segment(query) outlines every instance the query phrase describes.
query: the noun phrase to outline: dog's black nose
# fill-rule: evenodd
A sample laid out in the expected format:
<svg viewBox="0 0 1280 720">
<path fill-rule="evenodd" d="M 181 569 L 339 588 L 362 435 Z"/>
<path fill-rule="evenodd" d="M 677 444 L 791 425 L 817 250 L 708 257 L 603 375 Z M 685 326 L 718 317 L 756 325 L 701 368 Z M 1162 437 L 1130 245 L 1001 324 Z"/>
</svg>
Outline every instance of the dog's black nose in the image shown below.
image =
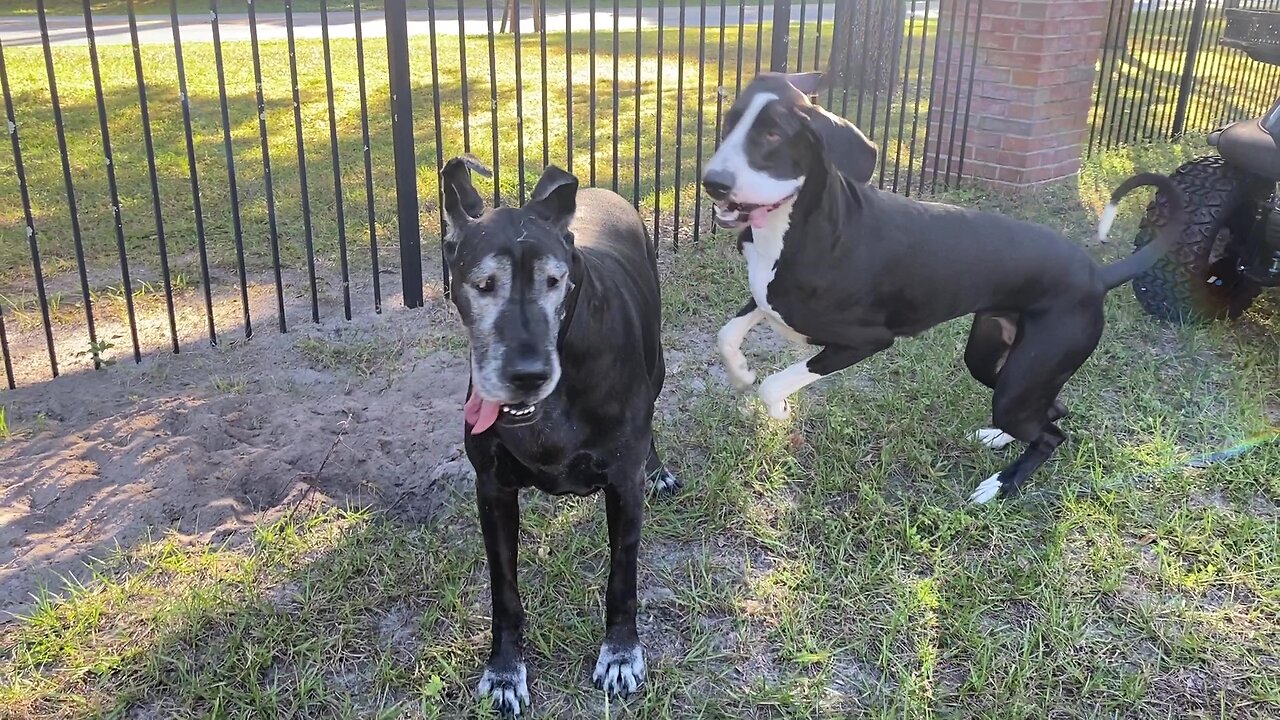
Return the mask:
<svg viewBox="0 0 1280 720">
<path fill-rule="evenodd" d="M 529 359 L 513 362 L 506 373 L 508 383 L 519 392 L 528 393 L 533 393 L 541 390 L 552 374 L 548 364 L 540 360 Z"/>
<path fill-rule="evenodd" d="M 728 197 L 733 188 L 735 178 L 732 173 L 724 170 L 708 170 L 704 176 L 702 184 L 708 195 L 714 200 L 722 200 Z"/>
</svg>

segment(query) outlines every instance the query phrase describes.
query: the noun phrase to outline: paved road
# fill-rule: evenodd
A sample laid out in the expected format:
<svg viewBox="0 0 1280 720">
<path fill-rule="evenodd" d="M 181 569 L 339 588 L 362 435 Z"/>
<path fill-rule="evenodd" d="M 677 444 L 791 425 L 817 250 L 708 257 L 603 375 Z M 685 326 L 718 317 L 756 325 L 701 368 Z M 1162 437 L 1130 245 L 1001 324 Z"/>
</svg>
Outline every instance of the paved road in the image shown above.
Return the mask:
<svg viewBox="0 0 1280 720">
<path fill-rule="evenodd" d="M 32 17 L 0 18 L 0 40 L 7 46 L 40 45 L 38 22 Z M 97 44 L 128 44 L 130 40 L 127 18 L 122 16 L 100 16 L 93 19 Z M 50 37 L 54 45 L 85 44 L 84 20 L 78 17 L 49 18 Z M 149 15 L 138 17 L 140 43 L 147 44 L 172 44 L 172 31 L 169 17 Z M 182 42 L 212 42 L 212 27 L 210 15 L 180 15 Z M 277 13 L 261 13 L 257 19 L 259 38 L 264 41 L 286 39 L 285 15 Z M 248 18 L 244 15 L 225 15 L 219 20 L 222 41 L 250 40 Z M 294 14 L 295 34 L 298 39 L 321 38 L 320 13 L 307 12 Z M 355 25 L 350 12 L 334 12 L 330 14 L 331 37 L 353 38 Z M 385 37 L 386 30 L 383 12 L 367 12 L 362 15 L 362 31 L 365 37 Z M 482 9 L 469 9 L 464 12 L 463 26 L 466 34 L 485 34 L 487 30 L 486 12 Z M 436 12 L 436 33 L 443 35 L 457 35 L 459 31 L 457 12 L 452 8 Z M 426 35 L 430 33 L 430 19 L 425 11 L 410 12 L 409 35 Z M 566 29 L 566 13 L 548 11 L 546 27 L 549 32 L 560 32 Z M 568 21 L 573 31 L 586 30 L 589 26 L 591 12 L 573 12 Z M 598 12 L 595 19 L 598 31 L 612 31 L 614 19 L 611 12 Z M 619 30 L 634 30 L 637 23 L 633 9 L 619 14 Z M 656 8 L 642 9 L 641 25 L 657 27 L 659 16 Z M 701 19 L 700 7 L 685 11 L 685 23 L 697 27 Z M 720 25 L 719 7 L 707 8 L 705 22 L 709 25 Z M 672 26 L 679 24 L 680 10 L 664 10 L 664 24 Z M 757 21 L 758 9 L 747 8 L 743 20 L 751 25 Z M 739 16 L 736 7 L 726 14 L 726 20 L 736 26 Z M 532 18 L 521 21 L 521 32 L 533 32 Z M 830 19 L 834 10 L 829 6 L 823 8 L 823 15 Z M 765 8 L 765 21 L 772 19 L 772 8 Z M 495 30 L 500 19 L 500 11 L 494 11 Z M 815 4 L 807 18 L 817 14 Z"/>
<path fill-rule="evenodd" d="M 0 40 L 6 47 L 40 45 L 40 30 L 35 16 L 0 17 Z M 81 17 L 50 17 L 48 21 L 51 41 L 54 45 L 83 45 L 86 41 L 84 22 Z M 98 45 L 131 43 L 127 17 L 102 15 L 94 18 L 95 39 Z M 172 31 L 169 16 L 146 15 L 138 17 L 139 41 L 143 44 L 172 44 Z M 207 15 L 179 15 L 182 42 L 212 42 L 211 16 Z M 251 39 L 246 15 L 224 13 L 219 23 L 222 41 L 241 41 Z M 286 39 L 285 15 L 278 13 L 261 13 L 256 20 L 261 41 Z M 689 7 L 684 14 L 685 23 L 690 27 L 722 25 L 718 2 L 705 0 L 711 7 Z M 317 39 L 321 37 L 320 13 L 307 12 L 294 14 L 295 34 L 298 39 Z M 349 10 L 330 13 L 330 34 L 336 38 L 354 38 L 355 24 Z M 465 9 L 461 27 L 466 34 L 484 34 L 488 31 L 485 9 Z M 437 11 L 436 32 L 442 35 L 458 35 L 460 26 L 456 9 L 450 8 Z M 382 12 L 365 12 L 362 17 L 362 31 L 365 37 L 385 37 L 386 31 Z M 426 35 L 430 33 L 430 19 L 425 11 L 414 11 L 409 14 L 409 34 Z M 752 5 L 744 10 L 742 20 L 748 26 L 754 25 L 762 11 L 764 22 L 772 21 L 772 7 L 759 8 Z M 566 30 L 566 13 L 548 10 L 546 24 L 547 32 L 560 32 Z M 568 15 L 568 25 L 576 32 L 588 29 L 591 12 L 583 11 Z M 621 12 L 618 18 L 619 30 L 634 31 L 638 22 L 633 8 Z M 597 11 L 595 20 L 599 32 L 612 32 L 614 19 L 611 11 Z M 640 21 L 641 27 L 657 27 L 659 16 L 657 8 L 643 8 Z M 665 9 L 661 17 L 666 27 L 677 27 L 682 16 L 678 7 Z M 736 26 L 739 21 L 739 9 L 732 6 L 726 9 L 723 25 Z M 805 7 L 806 23 L 815 22 L 819 7 L 814 4 Z M 833 20 L 835 2 L 822 6 L 822 20 Z M 521 21 L 521 32 L 533 33 L 533 19 Z M 924 10 L 924 0 L 913 3 L 913 14 L 920 15 Z M 802 10 L 798 4 L 792 7 L 792 23 L 797 22 Z M 937 16 L 937 2 L 930 0 L 930 16 Z M 500 10 L 495 9 L 494 21 L 495 29 L 500 19 Z"/>
</svg>

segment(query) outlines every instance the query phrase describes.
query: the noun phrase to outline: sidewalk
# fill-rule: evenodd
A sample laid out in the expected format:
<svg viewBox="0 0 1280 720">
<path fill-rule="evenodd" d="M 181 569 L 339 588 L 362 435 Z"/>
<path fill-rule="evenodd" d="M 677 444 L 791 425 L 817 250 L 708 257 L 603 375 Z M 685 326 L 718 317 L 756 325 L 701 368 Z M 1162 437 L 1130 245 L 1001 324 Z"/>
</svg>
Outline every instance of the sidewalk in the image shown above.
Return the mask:
<svg viewBox="0 0 1280 720">
<path fill-rule="evenodd" d="M 442 8 L 436 12 L 435 30 L 437 35 L 458 35 L 460 27 L 465 34 L 486 34 L 488 30 L 485 9 L 465 9 L 460 24 L 457 8 Z M 41 44 L 38 20 L 34 16 L 0 17 L 0 40 L 6 47 L 37 46 Z M 736 5 L 726 8 L 723 20 L 716 0 L 703 0 L 708 5 L 687 7 L 683 16 L 686 27 L 736 27 L 739 22 L 739 9 Z M 83 18 L 76 16 L 57 16 L 47 18 L 52 45 L 80 45 L 87 44 Z M 116 15 L 94 16 L 95 41 L 100 45 L 131 43 L 127 17 Z M 137 18 L 140 44 L 172 44 L 171 18 L 163 15 L 144 15 Z M 566 12 L 547 10 L 545 31 L 553 33 L 564 32 L 568 26 L 575 32 L 587 31 L 591 19 L 589 11 L 572 12 L 566 20 Z M 182 42 L 212 42 L 211 18 L 207 14 L 179 16 Z M 250 26 L 246 15 L 227 12 L 220 19 L 220 33 L 223 42 L 246 41 L 250 39 Z M 284 40 L 288 36 L 283 13 L 261 13 L 256 17 L 260 41 Z M 322 36 L 320 14 L 316 12 L 294 13 L 295 38 L 319 40 Z M 355 24 L 350 10 L 330 12 L 330 35 L 334 38 L 355 38 Z M 362 32 L 365 37 L 380 38 L 387 34 L 383 12 L 362 13 Z M 431 23 L 427 11 L 418 10 L 409 12 L 408 32 L 412 36 L 430 35 Z M 742 14 L 742 23 L 753 27 L 762 14 L 765 23 L 773 21 L 772 3 L 762 9 L 752 3 Z M 600 8 L 595 14 L 597 33 L 612 33 L 615 21 L 611 9 Z M 621 10 L 617 19 L 619 31 L 635 31 L 637 22 L 635 7 Z M 659 17 L 658 8 L 641 8 L 640 25 L 646 28 L 657 28 Z M 680 8 L 667 7 L 662 14 L 663 24 L 669 28 L 679 27 L 681 17 Z M 819 6 L 815 3 L 803 7 L 806 24 L 817 22 Z M 822 21 L 833 21 L 836 2 L 822 4 Z M 534 30 L 532 18 L 523 18 L 520 24 L 520 32 L 532 34 Z M 918 17 L 924 14 L 925 0 L 919 0 L 912 5 L 912 14 Z M 792 5 L 791 20 L 795 25 L 801 16 L 802 5 Z M 937 0 L 928 0 L 930 17 L 937 17 Z M 493 19 L 495 33 L 501 20 L 501 8 L 495 8 Z"/>
</svg>

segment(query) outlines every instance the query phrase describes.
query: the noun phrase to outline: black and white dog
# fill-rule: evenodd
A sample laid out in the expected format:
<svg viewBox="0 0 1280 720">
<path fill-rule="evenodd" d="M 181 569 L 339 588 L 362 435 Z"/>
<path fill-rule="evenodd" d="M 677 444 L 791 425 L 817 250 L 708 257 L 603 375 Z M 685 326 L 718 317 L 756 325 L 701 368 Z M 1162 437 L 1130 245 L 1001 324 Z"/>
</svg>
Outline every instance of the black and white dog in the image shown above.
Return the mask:
<svg viewBox="0 0 1280 720">
<path fill-rule="evenodd" d="M 444 251 L 454 283 L 452 297 L 470 336 L 471 381 L 465 409 L 465 449 L 475 469 L 478 509 L 490 572 L 492 599 L 492 651 L 478 688 L 504 715 L 517 715 L 529 701 L 523 652 L 524 615 L 517 585 L 518 490 L 531 486 L 555 495 L 605 493 L 610 549 L 605 634 L 593 675 L 595 685 L 615 696 L 633 693 L 645 680 L 645 660 L 636 625 L 637 560 L 647 482 L 660 492 L 674 492 L 680 483 L 660 462 L 652 436 L 654 405 L 664 381 L 656 250 L 635 209 L 619 195 L 602 189 L 579 189 L 576 177 L 552 166 L 545 170 L 525 207 L 486 209 L 471 181 L 470 169 L 488 173 L 472 157 L 451 159 L 441 171 L 448 228 Z"/>
<path fill-rule="evenodd" d="M 1028 445 L 1017 461 L 981 483 L 969 497 L 979 503 L 1014 493 L 1066 438 L 1055 422 L 1067 414 L 1058 392 L 1096 348 L 1104 326 L 1103 305 L 1106 293 L 1152 264 L 1175 240 L 1171 230 L 1129 258 L 1101 267 L 1079 247 L 1049 228 L 987 212 L 913 200 L 868 185 L 878 151 L 855 126 L 810 103 L 822 74 L 761 74 L 746 87 L 726 116 L 723 142 L 706 166 L 702 185 L 715 204 L 716 221 L 723 227 L 742 228 L 738 247 L 746 260 L 752 300 L 718 333 L 718 350 L 734 385 L 745 390 L 756 381 L 740 348 L 749 329 L 764 320 L 790 339 L 820 347 L 818 353 L 762 380 L 757 393 L 773 418 L 787 417 L 787 397 L 808 385 L 890 347 L 896 338 L 915 335 L 949 319 L 975 314 L 964 358 L 975 379 L 993 390 L 993 427 L 976 432 L 977 440 L 999 449 L 1016 439 Z M 1114 219 L 1118 200 L 1137 186 L 1154 185 L 1174 218 L 1166 227 L 1175 228 L 1184 203 L 1180 191 L 1164 176 L 1139 173 L 1114 191 L 1097 233 L 1103 239 Z"/>
</svg>

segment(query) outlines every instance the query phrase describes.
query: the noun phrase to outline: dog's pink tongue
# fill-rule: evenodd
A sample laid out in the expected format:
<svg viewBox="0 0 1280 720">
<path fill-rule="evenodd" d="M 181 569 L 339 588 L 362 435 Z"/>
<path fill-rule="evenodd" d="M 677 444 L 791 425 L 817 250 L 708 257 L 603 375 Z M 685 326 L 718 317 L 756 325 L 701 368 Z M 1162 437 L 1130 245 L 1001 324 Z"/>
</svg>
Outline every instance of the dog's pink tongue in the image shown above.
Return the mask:
<svg viewBox="0 0 1280 720">
<path fill-rule="evenodd" d="M 759 229 L 765 226 L 770 209 L 766 207 L 758 207 L 750 211 L 749 216 L 749 221 L 753 228 Z"/>
<path fill-rule="evenodd" d="M 470 433 L 475 434 L 483 433 L 495 423 L 501 407 L 498 403 L 483 399 L 474 389 L 464 406 L 464 419 Z"/>
</svg>

